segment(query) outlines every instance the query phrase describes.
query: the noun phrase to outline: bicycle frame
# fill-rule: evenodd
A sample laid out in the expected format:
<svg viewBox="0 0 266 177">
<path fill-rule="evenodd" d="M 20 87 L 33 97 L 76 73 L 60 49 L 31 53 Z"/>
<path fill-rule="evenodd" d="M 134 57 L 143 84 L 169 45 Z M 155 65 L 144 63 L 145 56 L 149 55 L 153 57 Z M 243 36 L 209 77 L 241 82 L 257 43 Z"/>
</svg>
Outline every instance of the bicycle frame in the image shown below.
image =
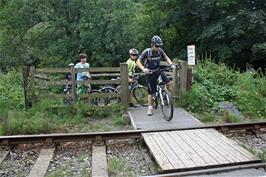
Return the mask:
<svg viewBox="0 0 266 177">
<path fill-rule="evenodd" d="M 89 85 L 85 85 L 83 82 L 82 85 L 80 85 L 77 89 L 77 93 L 82 94 L 87 93 L 85 92 L 89 93 L 91 91 L 91 87 L 89 83 Z M 71 82 L 69 85 L 69 82 L 68 82 L 65 87 L 64 90 L 64 92 L 68 91 L 72 91 L 72 87 Z M 84 77 L 84 81 L 89 79 L 87 78 L 87 76 L 85 79 Z"/>
<path fill-rule="evenodd" d="M 135 88 L 139 86 L 144 87 L 142 85 L 138 83 L 138 80 L 140 76 L 144 75 L 146 74 L 140 73 L 142 74 L 137 74 L 133 75 L 133 83 L 132 81 L 130 90 L 131 91 Z"/>
<path fill-rule="evenodd" d="M 166 90 L 166 85 L 163 81 L 162 79 L 161 72 L 158 78 L 157 88 L 156 93 L 158 98 L 159 96 L 162 101 L 163 99 L 162 91 L 165 90 Z M 163 101 L 160 103 L 163 105 L 165 105 Z M 167 100 L 169 103 L 169 99 L 167 96 Z"/>
</svg>

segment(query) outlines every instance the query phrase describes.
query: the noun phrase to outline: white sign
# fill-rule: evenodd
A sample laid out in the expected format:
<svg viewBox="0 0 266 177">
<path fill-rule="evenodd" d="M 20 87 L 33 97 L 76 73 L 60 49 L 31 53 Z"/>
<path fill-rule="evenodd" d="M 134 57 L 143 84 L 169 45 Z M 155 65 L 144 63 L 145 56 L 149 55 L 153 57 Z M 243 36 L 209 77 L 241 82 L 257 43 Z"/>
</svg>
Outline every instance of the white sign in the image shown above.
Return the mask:
<svg viewBox="0 0 266 177">
<path fill-rule="evenodd" d="M 188 61 L 188 65 L 195 65 L 196 57 L 195 45 L 191 45 L 187 46 L 187 51 Z"/>
</svg>

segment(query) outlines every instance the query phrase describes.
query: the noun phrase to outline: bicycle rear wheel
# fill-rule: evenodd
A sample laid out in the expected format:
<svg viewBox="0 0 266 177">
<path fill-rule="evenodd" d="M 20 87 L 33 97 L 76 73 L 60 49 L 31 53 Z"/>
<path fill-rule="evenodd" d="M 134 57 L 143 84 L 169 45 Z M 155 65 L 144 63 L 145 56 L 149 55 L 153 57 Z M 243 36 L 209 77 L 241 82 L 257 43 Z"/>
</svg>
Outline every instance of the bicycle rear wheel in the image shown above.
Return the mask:
<svg viewBox="0 0 266 177">
<path fill-rule="evenodd" d="M 95 98 L 90 98 L 88 99 L 88 103 L 91 104 L 96 105 L 100 105 L 99 102 L 100 102 L 99 99 L 101 98 L 94 97 Z M 97 90 L 90 90 L 90 92 L 88 94 L 92 95 L 92 97 L 93 97 L 93 94 L 97 94 L 101 93 Z"/>
<path fill-rule="evenodd" d="M 166 90 L 162 90 L 162 99 L 160 96 L 160 103 L 162 112 L 164 116 L 164 120 L 165 118 L 168 122 L 169 121 L 173 118 L 173 103 L 172 99 L 170 95 Z"/>
<path fill-rule="evenodd" d="M 148 92 L 147 88 L 146 88 L 142 86 L 138 86 L 134 88 L 133 89 L 133 97 L 135 98 L 136 102 L 142 106 L 147 106 L 147 102 Z"/>
</svg>

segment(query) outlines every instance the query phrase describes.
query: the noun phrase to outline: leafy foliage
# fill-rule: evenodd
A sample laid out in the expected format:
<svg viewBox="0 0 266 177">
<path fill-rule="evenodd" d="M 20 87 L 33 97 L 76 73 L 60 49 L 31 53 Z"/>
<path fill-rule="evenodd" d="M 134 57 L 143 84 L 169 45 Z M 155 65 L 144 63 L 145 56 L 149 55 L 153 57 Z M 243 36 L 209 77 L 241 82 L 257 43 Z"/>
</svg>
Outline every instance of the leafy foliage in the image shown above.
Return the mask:
<svg viewBox="0 0 266 177">
<path fill-rule="evenodd" d="M 86 52 L 89 56 L 89 62 L 93 65 L 105 65 L 118 64 L 119 60 L 114 59 L 124 60 L 122 56 L 127 53 L 127 49 L 131 47 L 135 38 L 126 28 L 130 23 L 130 19 L 134 14 L 134 6 L 130 0 L 120 0 L 110 1 L 100 0 L 84 1 L 80 0 L 68 1 L 38 0 L 34 1 L 28 0 L 12 0 L 3 5 L 0 14 L 1 21 L 0 36 L 0 50 L 2 54 L 1 58 L 1 63 L 10 66 L 16 66 L 26 62 L 29 63 L 36 62 L 43 66 L 62 65 L 66 66 L 67 63 L 76 62 L 79 52 Z"/>
<path fill-rule="evenodd" d="M 264 118 L 266 115 L 266 85 L 265 76 L 262 75 L 261 72 L 251 69 L 243 73 L 230 69 L 222 64 L 216 64 L 208 60 L 207 60 L 197 65 L 194 75 L 194 82 L 191 90 L 187 96 L 187 105 L 190 110 L 194 112 L 201 113 L 207 113 L 215 110 L 220 102 L 231 102 L 237 106 L 246 116 L 253 118 Z M 232 121 L 238 121 L 237 118 L 232 117 Z"/>
<path fill-rule="evenodd" d="M 140 42 L 140 46 L 147 46 L 147 42 L 153 34 L 160 34 L 165 41 L 165 47 L 168 53 L 173 57 L 186 58 L 186 46 L 189 44 L 195 44 L 197 47 L 197 54 L 202 58 L 212 56 L 215 60 L 224 61 L 231 65 L 236 65 L 244 70 L 247 63 L 251 63 L 257 68 L 266 68 L 265 53 L 266 21 L 265 14 L 266 6 L 265 1 L 261 0 L 251 1 L 229 0 L 213 0 L 177 1 L 174 0 L 162 1 L 153 0 L 144 2 L 140 12 L 136 16 L 136 20 L 137 31 L 142 33 L 136 33 Z"/>
<path fill-rule="evenodd" d="M 265 42 L 266 34 L 266 5 L 265 0 L 244 1 L 240 0 L 196 0 L 192 1 L 160 0 L 115 0 L 111 1 L 101 0 L 66 0 L 62 1 L 44 0 L 12 0 L 8 1 L 1 1 L 0 22 L 0 60 L 1 68 L 6 69 L 19 66 L 24 63 L 34 63 L 40 66 L 67 66 L 68 63 L 77 61 L 77 57 L 80 52 L 86 52 L 89 56 L 89 62 L 93 66 L 116 66 L 128 57 L 127 49 L 135 47 L 141 50 L 149 47 L 150 39 L 154 34 L 158 34 L 163 38 L 167 54 L 171 57 L 186 58 L 186 45 L 191 44 L 196 44 L 199 58 L 211 57 L 218 61 L 223 61 L 232 66 L 237 66 L 244 70 L 247 63 L 251 63 L 257 68 L 266 68 L 266 62 L 265 58 L 266 52 Z"/>
<path fill-rule="evenodd" d="M 4 110 L 12 109 L 15 110 L 19 110 L 23 109 L 24 105 L 24 97 L 23 88 L 22 73 L 19 68 L 18 72 L 17 70 L 11 70 L 7 73 L 0 72 L 0 117 L 5 112 Z"/>
</svg>

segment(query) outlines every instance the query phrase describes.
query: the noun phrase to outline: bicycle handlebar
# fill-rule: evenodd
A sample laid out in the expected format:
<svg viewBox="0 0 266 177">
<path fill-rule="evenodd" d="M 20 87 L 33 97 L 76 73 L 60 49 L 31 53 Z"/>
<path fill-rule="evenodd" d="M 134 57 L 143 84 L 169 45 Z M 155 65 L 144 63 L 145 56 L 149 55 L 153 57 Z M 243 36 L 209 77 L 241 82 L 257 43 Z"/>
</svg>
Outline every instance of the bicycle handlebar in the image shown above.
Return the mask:
<svg viewBox="0 0 266 177">
<path fill-rule="evenodd" d="M 162 72 L 167 71 L 171 71 L 172 70 L 170 64 L 169 66 L 165 66 L 167 67 L 160 69 L 162 68 L 152 69 L 151 69 L 149 74 L 151 74 L 157 72 L 161 73 Z"/>
</svg>

